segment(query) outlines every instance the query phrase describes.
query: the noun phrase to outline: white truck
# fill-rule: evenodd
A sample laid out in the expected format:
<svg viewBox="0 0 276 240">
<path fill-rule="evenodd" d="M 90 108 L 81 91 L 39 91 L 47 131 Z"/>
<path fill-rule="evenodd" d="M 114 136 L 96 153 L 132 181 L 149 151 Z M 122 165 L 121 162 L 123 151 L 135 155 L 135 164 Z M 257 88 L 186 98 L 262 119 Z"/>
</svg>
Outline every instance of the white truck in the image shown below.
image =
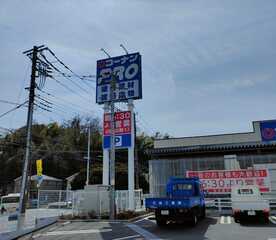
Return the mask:
<svg viewBox="0 0 276 240">
<path fill-rule="evenodd" d="M 266 223 L 269 223 L 269 218 L 270 210 L 269 201 L 263 199 L 257 186 L 248 186 L 244 187 L 240 186 L 234 186 L 236 187 L 232 187 L 231 195 L 233 216 L 235 221 L 236 222 L 240 222 L 245 219 L 254 217 L 261 220 Z"/>
</svg>

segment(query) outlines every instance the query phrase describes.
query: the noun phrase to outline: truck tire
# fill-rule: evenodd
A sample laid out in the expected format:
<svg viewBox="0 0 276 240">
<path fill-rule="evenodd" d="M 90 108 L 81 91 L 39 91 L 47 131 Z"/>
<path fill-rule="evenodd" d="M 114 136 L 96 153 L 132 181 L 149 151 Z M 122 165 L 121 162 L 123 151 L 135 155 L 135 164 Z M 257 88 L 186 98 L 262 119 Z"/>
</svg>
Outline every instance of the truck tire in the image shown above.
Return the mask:
<svg viewBox="0 0 276 240">
<path fill-rule="evenodd" d="M 192 227 L 196 226 L 198 221 L 198 217 L 196 213 L 197 212 L 193 212 L 191 216 L 191 218 L 190 223 Z"/>
<path fill-rule="evenodd" d="M 270 220 L 269 221 L 269 216 L 264 216 L 264 222 L 265 224 L 269 224 Z"/>
<path fill-rule="evenodd" d="M 236 217 L 234 217 L 234 222 L 237 223 L 239 222 L 239 219 Z"/>
<path fill-rule="evenodd" d="M 157 218 L 156 217 L 156 222 L 159 227 L 163 227 L 166 226 L 167 221 L 163 219 L 162 220 Z"/>
<path fill-rule="evenodd" d="M 201 210 L 201 217 L 203 220 L 206 216 L 206 209 L 205 205 L 204 205 Z"/>
</svg>

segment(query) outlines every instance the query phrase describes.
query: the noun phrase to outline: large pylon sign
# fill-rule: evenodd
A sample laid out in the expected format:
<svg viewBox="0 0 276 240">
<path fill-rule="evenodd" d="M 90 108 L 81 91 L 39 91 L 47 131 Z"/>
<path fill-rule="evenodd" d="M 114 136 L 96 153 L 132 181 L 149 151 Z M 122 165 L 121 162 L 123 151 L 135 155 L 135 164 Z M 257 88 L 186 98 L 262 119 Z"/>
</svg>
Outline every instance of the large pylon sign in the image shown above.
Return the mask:
<svg viewBox="0 0 276 240">
<path fill-rule="evenodd" d="M 103 151 L 103 185 L 111 185 L 111 189 L 114 189 L 115 183 L 114 172 L 115 148 L 128 148 L 128 201 L 130 210 L 135 210 L 134 195 L 134 150 L 135 146 L 134 119 L 134 109 L 133 100 L 140 99 L 142 98 L 142 81 L 141 60 L 141 56 L 138 52 L 100 60 L 97 61 L 96 102 L 99 104 L 104 104 Z M 114 104 L 117 102 L 128 102 L 128 111 L 120 112 L 114 112 Z M 111 203 L 111 208 L 113 208 Z"/>
<path fill-rule="evenodd" d="M 97 71 L 96 102 L 100 104 L 110 101 L 110 97 L 112 74 L 116 74 L 116 86 L 114 92 L 113 101 L 117 102 L 124 101 L 130 99 L 142 99 L 142 83 L 141 60 L 141 55 L 138 53 L 134 53 L 126 55 L 106 59 L 98 60 L 97 63 Z"/>
</svg>

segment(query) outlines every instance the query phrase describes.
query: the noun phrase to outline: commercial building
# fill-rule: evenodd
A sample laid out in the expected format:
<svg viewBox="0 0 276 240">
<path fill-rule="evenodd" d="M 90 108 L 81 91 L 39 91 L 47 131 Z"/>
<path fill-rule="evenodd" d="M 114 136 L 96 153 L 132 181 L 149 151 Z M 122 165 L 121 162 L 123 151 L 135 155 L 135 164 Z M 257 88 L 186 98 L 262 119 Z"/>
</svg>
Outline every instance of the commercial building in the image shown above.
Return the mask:
<svg viewBox="0 0 276 240">
<path fill-rule="evenodd" d="M 177 176 L 181 177 L 186 176 L 187 171 L 225 170 L 242 169 L 268 169 L 269 175 L 269 179 L 271 186 L 269 195 L 276 196 L 276 120 L 270 120 L 266 121 L 257 121 L 253 122 L 253 132 L 237 133 L 203 136 L 160 139 L 154 140 L 154 148 L 148 152 L 151 156 L 149 163 L 149 171 L 150 193 L 155 196 L 161 196 L 165 194 L 165 189 L 166 183 L 171 176 Z"/>
</svg>

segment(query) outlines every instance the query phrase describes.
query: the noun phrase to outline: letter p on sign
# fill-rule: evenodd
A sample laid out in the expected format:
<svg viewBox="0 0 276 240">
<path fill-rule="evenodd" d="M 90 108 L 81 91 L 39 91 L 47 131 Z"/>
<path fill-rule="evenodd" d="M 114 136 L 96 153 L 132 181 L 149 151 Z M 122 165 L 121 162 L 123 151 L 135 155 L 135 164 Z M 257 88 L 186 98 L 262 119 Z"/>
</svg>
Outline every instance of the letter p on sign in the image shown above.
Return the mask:
<svg viewBox="0 0 276 240">
<path fill-rule="evenodd" d="M 118 147 L 122 146 L 122 136 L 115 136 L 115 146 Z"/>
</svg>

